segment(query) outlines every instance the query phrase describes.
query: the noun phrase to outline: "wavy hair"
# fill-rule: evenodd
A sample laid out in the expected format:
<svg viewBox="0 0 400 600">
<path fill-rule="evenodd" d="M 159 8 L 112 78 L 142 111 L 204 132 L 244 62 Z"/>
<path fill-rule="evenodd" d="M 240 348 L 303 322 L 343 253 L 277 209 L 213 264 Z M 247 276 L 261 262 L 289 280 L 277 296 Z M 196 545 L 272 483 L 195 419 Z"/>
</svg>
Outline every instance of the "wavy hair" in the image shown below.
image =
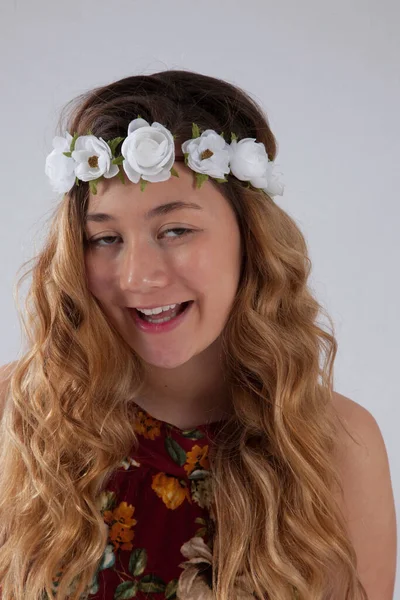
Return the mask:
<svg viewBox="0 0 400 600">
<path fill-rule="evenodd" d="M 332 491 L 344 492 L 333 457 L 341 421 L 333 405 L 333 365 L 337 350 L 332 321 L 307 287 L 311 266 L 304 237 L 293 219 L 265 193 L 229 176 L 226 184 L 211 181 L 230 203 L 236 215 L 244 247 L 240 282 L 229 317 L 221 336 L 226 380 L 231 392 L 233 413 L 211 442 L 210 462 L 214 485 L 213 507 L 214 519 L 212 589 L 217 600 L 234 600 L 237 579 L 257 599 L 286 600 L 367 600 L 367 595 L 357 575 L 357 560 L 344 517 Z M 80 181 L 55 207 L 43 248 L 33 259 L 32 267 L 18 280 L 17 289 L 30 273 L 32 280 L 25 303 L 26 320 L 18 310 L 29 344 L 13 370 L 1 429 L 0 474 L 0 579 L 3 600 L 40 600 L 54 595 L 52 584 L 58 575 L 57 600 L 76 600 L 86 594 L 108 540 L 97 499 L 115 469 L 137 442 L 131 404 L 144 379 L 143 363 L 109 320 L 88 288 L 84 260 L 86 248 L 84 225 L 89 193 L 88 184 Z M 270 160 L 276 158 L 277 144 L 264 112 L 251 96 L 228 81 L 184 70 L 168 70 L 144 76 L 131 76 L 82 94 L 63 109 L 68 112 L 67 124 L 59 130 L 84 135 L 89 131 L 106 140 L 126 135 L 128 123 L 139 114 L 149 122 L 160 121 L 181 140 L 191 139 L 192 123 L 221 132 L 228 140 L 233 131 L 239 138 L 250 137 L 264 143 Z M 321 325 L 320 316 L 327 316 L 329 327 Z"/>
</svg>

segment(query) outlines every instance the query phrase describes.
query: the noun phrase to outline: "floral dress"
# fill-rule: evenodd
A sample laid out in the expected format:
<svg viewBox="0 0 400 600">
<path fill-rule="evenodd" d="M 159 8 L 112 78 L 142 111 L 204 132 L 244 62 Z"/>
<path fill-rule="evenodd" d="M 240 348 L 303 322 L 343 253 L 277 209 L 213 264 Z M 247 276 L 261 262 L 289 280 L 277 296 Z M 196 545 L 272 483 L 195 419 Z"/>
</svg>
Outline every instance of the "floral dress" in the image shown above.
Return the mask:
<svg viewBox="0 0 400 600">
<path fill-rule="evenodd" d="M 211 589 L 212 530 L 213 521 L 210 516 L 210 502 L 212 495 L 209 459 L 209 439 L 222 420 L 199 426 L 190 430 L 182 430 L 175 426 L 155 418 L 135 404 L 136 420 L 136 430 L 140 446 L 135 453 L 131 452 L 113 474 L 99 500 L 99 505 L 104 521 L 108 527 L 108 541 L 94 577 L 88 598 L 92 600 L 117 600 L 129 598 L 155 600 L 181 598 L 192 600 L 212 598 Z"/>
</svg>

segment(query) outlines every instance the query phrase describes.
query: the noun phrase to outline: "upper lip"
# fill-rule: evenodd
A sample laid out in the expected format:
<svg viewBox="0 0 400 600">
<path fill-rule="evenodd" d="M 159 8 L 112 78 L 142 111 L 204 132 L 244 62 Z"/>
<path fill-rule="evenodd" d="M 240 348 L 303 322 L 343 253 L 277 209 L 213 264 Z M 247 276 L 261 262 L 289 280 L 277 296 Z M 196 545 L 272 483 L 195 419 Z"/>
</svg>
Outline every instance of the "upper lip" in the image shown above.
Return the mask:
<svg viewBox="0 0 400 600">
<path fill-rule="evenodd" d="M 186 301 L 176 302 L 172 302 L 161 304 L 150 306 L 143 306 L 127 307 L 130 308 L 145 310 L 148 310 L 157 308 L 165 306 L 168 306 L 176 304 L 180 304 L 186 302 L 190 302 L 190 300 L 184 300 Z"/>
</svg>

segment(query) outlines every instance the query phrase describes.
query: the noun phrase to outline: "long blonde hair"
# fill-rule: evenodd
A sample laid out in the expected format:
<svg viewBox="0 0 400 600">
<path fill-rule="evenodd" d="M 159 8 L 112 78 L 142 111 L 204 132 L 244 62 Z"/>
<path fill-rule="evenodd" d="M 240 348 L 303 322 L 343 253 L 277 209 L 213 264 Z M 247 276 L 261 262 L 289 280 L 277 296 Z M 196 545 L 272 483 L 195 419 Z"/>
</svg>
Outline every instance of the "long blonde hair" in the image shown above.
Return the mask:
<svg viewBox="0 0 400 600">
<path fill-rule="evenodd" d="M 304 237 L 293 219 L 268 196 L 231 177 L 226 184 L 213 182 L 235 210 L 244 246 L 241 278 L 229 319 L 221 335 L 227 382 L 231 390 L 234 412 L 214 438 L 210 460 L 214 484 L 213 592 L 218 600 L 235 599 L 235 579 L 240 576 L 256 598 L 276 600 L 319 600 L 334 599 L 366 600 L 366 593 L 357 575 L 355 552 L 348 535 L 345 520 L 332 492 L 342 487 L 333 459 L 340 422 L 332 404 L 333 365 L 337 349 L 332 322 L 306 285 L 311 268 Z M 88 185 L 81 181 L 56 207 L 43 248 L 18 284 L 31 273 L 32 281 L 25 304 L 26 322 L 20 310 L 29 348 L 18 361 L 10 380 L 9 399 L 2 423 L 0 462 L 0 584 L 3 600 L 41 600 L 52 595 L 52 583 L 58 573 L 57 600 L 78 600 L 88 589 L 108 538 L 97 502 L 99 494 L 128 451 L 137 444 L 130 402 L 143 381 L 143 363 L 106 317 L 95 297 L 88 290 L 84 261 L 85 251 L 84 221 L 88 199 Z M 146 120 L 161 122 L 182 140 L 191 138 L 192 123 L 223 133 L 228 141 L 232 132 L 264 143 L 270 160 L 276 159 L 276 140 L 260 107 L 242 90 L 227 81 L 187 71 L 169 70 L 147 76 L 131 76 L 77 97 L 64 130 L 83 135 L 89 130 L 106 140 L 126 135 L 127 124 L 139 114 Z M 318 321 L 322 314 L 329 318 L 329 331 Z M 67 596 L 71 581 L 77 584 L 71 596 Z"/>
</svg>

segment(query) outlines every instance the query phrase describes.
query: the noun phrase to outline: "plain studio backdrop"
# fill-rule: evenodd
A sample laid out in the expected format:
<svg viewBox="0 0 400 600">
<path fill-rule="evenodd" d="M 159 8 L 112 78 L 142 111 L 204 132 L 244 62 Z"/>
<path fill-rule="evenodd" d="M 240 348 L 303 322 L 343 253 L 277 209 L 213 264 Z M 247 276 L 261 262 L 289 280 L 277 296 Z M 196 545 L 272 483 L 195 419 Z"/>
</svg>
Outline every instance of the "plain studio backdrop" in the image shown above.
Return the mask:
<svg viewBox="0 0 400 600">
<path fill-rule="evenodd" d="M 365 406 L 379 423 L 388 451 L 398 515 L 400 492 L 399 379 L 400 235 L 400 114 L 400 4 L 395 0 L 302 0 L 235 0 L 167 0 L 120 0 L 116 3 L 103 0 L 73 0 L 58 3 L 47 0 L 2 0 L 0 10 L 1 143 L 0 330 L 0 365 L 17 359 L 21 351 L 22 336 L 13 295 L 18 268 L 41 248 L 47 218 L 61 197 L 53 193 L 44 172 L 45 156 L 50 152 L 60 109 L 72 98 L 91 88 L 128 76 L 173 68 L 193 70 L 238 84 L 251 94 L 266 111 L 279 148 L 276 161 L 284 175 L 285 193 L 275 199 L 296 220 L 306 237 L 313 265 L 311 288 L 334 319 L 339 347 L 335 365 L 335 390 Z M 395 599 L 400 600 L 400 583 L 397 579 Z"/>
</svg>

